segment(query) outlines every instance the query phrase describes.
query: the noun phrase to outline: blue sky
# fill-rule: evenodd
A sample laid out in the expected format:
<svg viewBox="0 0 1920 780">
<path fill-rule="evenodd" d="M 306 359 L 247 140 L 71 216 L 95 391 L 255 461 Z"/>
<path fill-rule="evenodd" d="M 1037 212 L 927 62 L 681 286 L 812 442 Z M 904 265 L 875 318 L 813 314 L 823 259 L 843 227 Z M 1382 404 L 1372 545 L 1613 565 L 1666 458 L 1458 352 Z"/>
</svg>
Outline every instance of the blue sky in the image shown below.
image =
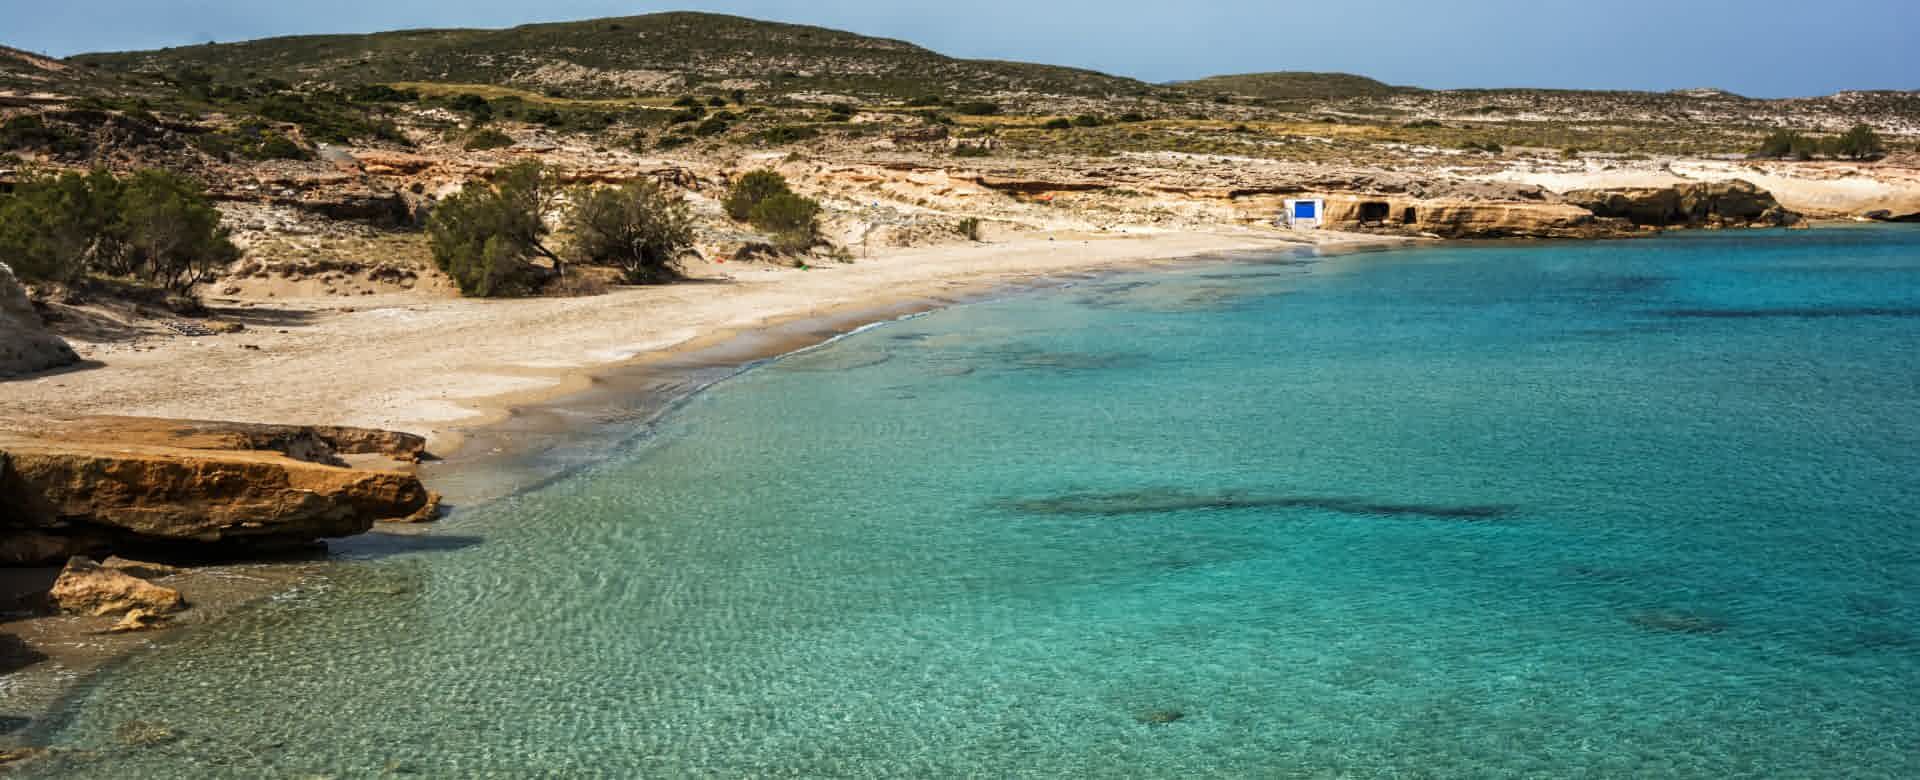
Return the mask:
<svg viewBox="0 0 1920 780">
<path fill-rule="evenodd" d="M 705 10 L 838 28 L 912 41 L 947 54 L 1075 65 L 1155 81 L 1264 70 L 1352 71 L 1395 83 L 1439 88 L 1515 86 L 1652 89 L 1716 86 L 1755 96 L 1817 95 L 1844 89 L 1920 89 L 1920 0 L 1457 0 L 1451 3 L 1428 0 L 1200 0 L 1137 2 L 1086 0 L 968 0 L 935 4 L 879 0 L 762 0 L 660 3 L 601 0 L 527 0 L 262 2 L 255 0 L 0 0 L 0 43 L 62 56 L 87 51 L 132 49 L 305 33 L 374 31 L 409 27 L 494 26 L 675 10 Z"/>
</svg>

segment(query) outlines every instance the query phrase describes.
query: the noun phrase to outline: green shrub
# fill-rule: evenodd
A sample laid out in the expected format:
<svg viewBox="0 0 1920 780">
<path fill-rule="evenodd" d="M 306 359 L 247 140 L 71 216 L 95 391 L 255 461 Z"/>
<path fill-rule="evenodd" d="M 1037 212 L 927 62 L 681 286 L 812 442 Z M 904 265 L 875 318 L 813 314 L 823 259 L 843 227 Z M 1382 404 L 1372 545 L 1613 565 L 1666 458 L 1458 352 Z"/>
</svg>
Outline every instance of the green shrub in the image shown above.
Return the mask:
<svg viewBox="0 0 1920 780">
<path fill-rule="evenodd" d="M 492 128 L 483 128 L 469 135 L 462 145 L 463 149 L 470 151 L 488 150 L 509 147 L 515 144 L 515 140 L 503 132 Z"/>
<path fill-rule="evenodd" d="M 819 131 L 811 127 L 796 125 L 781 125 L 762 131 L 754 136 L 755 140 L 769 145 L 782 145 L 800 142 L 814 138 L 819 135 Z"/>
<path fill-rule="evenodd" d="M 241 251 L 229 240 L 227 231 L 221 227 L 221 214 L 210 204 L 201 185 L 176 174 L 157 170 L 140 171 L 125 183 L 121 193 L 120 218 L 130 266 L 136 275 L 176 292 L 187 293 L 194 285 L 211 278 L 214 271 L 238 258 Z"/>
<path fill-rule="evenodd" d="M 0 196 L 0 254 L 24 277 L 52 281 L 71 281 L 87 273 L 136 278 L 182 294 L 240 255 L 200 185 L 170 171 L 146 170 L 123 181 L 104 171 L 27 180 L 12 195 Z"/>
<path fill-rule="evenodd" d="M 788 192 L 775 194 L 765 199 L 753 207 L 749 221 L 755 228 L 773 234 L 775 246 L 784 252 L 799 252 L 807 250 L 818 243 L 818 218 L 821 208 L 818 202 Z"/>
<path fill-rule="evenodd" d="M 708 99 L 706 103 L 709 106 L 715 108 L 722 108 L 728 105 L 728 101 L 724 97 L 715 96 Z"/>
<path fill-rule="evenodd" d="M 984 158 L 992 155 L 992 150 L 987 144 L 959 144 L 952 149 L 952 156 L 962 158 Z"/>
<path fill-rule="evenodd" d="M 696 97 L 691 95 L 684 95 L 675 100 L 672 105 L 676 107 L 685 108 L 697 108 L 702 105 L 701 101 Z"/>
<path fill-rule="evenodd" d="M 955 232 L 970 241 L 977 242 L 981 240 L 981 221 L 975 217 L 968 217 L 960 220 L 955 227 Z"/>
<path fill-rule="evenodd" d="M 731 101 L 736 105 L 745 106 L 747 102 L 747 94 L 745 90 L 741 89 L 733 89 L 730 94 Z"/>
<path fill-rule="evenodd" d="M 88 149 L 88 142 L 76 134 L 64 128 L 48 125 L 43 118 L 37 115 L 28 114 L 14 117 L 0 124 L 0 150 L 36 151 L 59 155 L 84 154 Z"/>
<path fill-rule="evenodd" d="M 253 159 L 309 160 L 314 157 L 313 152 L 301 146 L 285 135 L 272 132 L 261 133 L 258 143 L 248 147 L 243 147 L 243 153 Z"/>
<path fill-rule="evenodd" d="M 723 201 L 723 206 L 728 216 L 737 221 L 751 221 L 755 209 L 764 201 L 775 196 L 792 194 L 790 187 L 782 175 L 772 170 L 758 170 L 745 174 L 733 183 Z"/>
<path fill-rule="evenodd" d="M 567 227 L 573 238 L 571 250 L 576 262 L 618 267 L 628 283 L 654 283 L 678 277 L 678 260 L 692 245 L 693 221 L 685 199 L 668 193 L 656 182 L 644 180 L 617 187 L 596 189 L 580 194 L 568 216 Z"/>
<path fill-rule="evenodd" d="M 661 138 L 654 147 L 659 150 L 669 150 L 681 147 L 693 143 L 694 139 L 684 135 L 668 135 Z"/>
<path fill-rule="evenodd" d="M 909 100 L 906 105 L 910 107 L 931 107 L 943 105 L 944 101 L 941 97 L 927 95 L 925 96 L 917 96 Z"/>
<path fill-rule="evenodd" d="M 353 105 L 337 93 L 318 93 L 307 95 L 288 93 L 275 93 L 254 102 L 252 109 L 255 114 L 266 119 L 299 125 L 307 139 L 323 142 L 344 143 L 355 139 L 377 136 L 380 132 L 375 123 L 361 107 Z"/>
<path fill-rule="evenodd" d="M 1803 154 L 1810 159 L 1813 148 L 1809 139 L 1797 131 L 1782 129 L 1777 129 L 1764 138 L 1760 146 L 1750 156 L 1768 159 L 1782 159 Z"/>
<path fill-rule="evenodd" d="M 704 108 L 698 106 L 694 106 L 682 110 L 671 115 L 668 122 L 670 124 L 683 124 L 693 122 L 702 119 L 706 113 Z"/>
<path fill-rule="evenodd" d="M 1063 130 L 1070 129 L 1074 126 L 1071 120 L 1064 118 L 1054 118 L 1044 124 L 1043 128 L 1049 130 Z"/>
<path fill-rule="evenodd" d="M 1099 127 L 1108 123 L 1105 119 L 1096 115 L 1079 115 L 1072 119 L 1072 125 L 1079 127 Z"/>
<path fill-rule="evenodd" d="M 355 102 L 366 103 L 408 103 L 417 102 L 420 98 L 420 94 L 412 89 L 402 90 L 383 84 L 365 84 L 355 87 L 349 94 L 349 99 Z"/>
<path fill-rule="evenodd" d="M 1148 121 L 1148 117 L 1141 113 L 1137 112 L 1128 112 L 1121 115 L 1118 119 L 1119 122 L 1126 123 L 1138 123 Z"/>
<path fill-rule="evenodd" d="M 1835 156 L 1857 159 L 1872 159 L 1884 156 L 1887 151 L 1886 145 L 1879 135 L 1871 126 L 1864 124 L 1857 124 L 1832 142 L 1831 148 Z"/>
<path fill-rule="evenodd" d="M 467 115 L 473 124 L 481 124 L 491 120 L 494 114 L 492 104 L 485 98 L 476 94 L 464 93 L 453 97 L 448 104 L 450 109 Z"/>
<path fill-rule="evenodd" d="M 565 272 L 560 257 L 546 248 L 543 242 L 550 232 L 543 218 L 556 199 L 558 188 L 555 178 L 538 162 L 528 161 L 500 169 L 492 182 L 471 182 L 462 191 L 442 201 L 434 208 L 427 225 L 431 251 L 437 266 L 447 273 L 464 295 L 482 297 L 524 295 L 534 291 L 546 275 L 531 262 L 536 256 L 551 259 L 557 273 Z"/>
<path fill-rule="evenodd" d="M 694 136 L 709 137 L 724 133 L 731 128 L 730 122 L 717 116 L 705 120 L 693 129 Z"/>
<path fill-rule="evenodd" d="M 998 115 L 1002 110 L 1000 106 L 992 102 L 978 101 L 960 103 L 953 108 L 955 112 L 963 115 L 980 116 Z"/>
</svg>

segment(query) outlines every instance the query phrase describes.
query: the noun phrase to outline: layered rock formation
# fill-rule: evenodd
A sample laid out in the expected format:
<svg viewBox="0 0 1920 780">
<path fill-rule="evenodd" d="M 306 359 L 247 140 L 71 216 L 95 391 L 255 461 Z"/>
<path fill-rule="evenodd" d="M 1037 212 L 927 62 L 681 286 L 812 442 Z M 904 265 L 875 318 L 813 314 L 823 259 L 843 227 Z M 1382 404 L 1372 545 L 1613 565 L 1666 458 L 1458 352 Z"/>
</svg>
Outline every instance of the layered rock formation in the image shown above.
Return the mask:
<svg viewBox="0 0 1920 780">
<path fill-rule="evenodd" d="M 1599 217 L 1589 210 L 1573 204 L 1549 201 L 1492 200 L 1460 197 L 1430 198 L 1392 196 L 1327 195 L 1324 218 L 1328 226 L 1344 230 L 1388 229 L 1452 238 L 1596 238 L 1626 235 L 1636 232 L 1632 224 L 1620 219 Z"/>
<path fill-rule="evenodd" d="M 1687 183 L 1661 188 L 1588 189 L 1567 192 L 1564 196 L 1568 202 L 1586 209 L 1600 217 L 1624 219 L 1638 226 L 1673 227 L 1785 226 L 1802 222 L 1802 216 L 1781 206 L 1771 193 L 1745 181 Z"/>
<path fill-rule="evenodd" d="M 0 379 L 35 373 L 76 363 L 80 358 L 63 340 L 47 332 L 28 299 L 24 289 L 7 265 L 0 263 Z"/>
<path fill-rule="evenodd" d="M 101 417 L 0 425 L 0 562 L 28 564 L 110 549 L 171 548 L 222 555 L 287 549 L 365 532 L 377 521 L 417 518 L 436 502 L 415 475 L 399 471 L 355 468 L 344 465 L 343 454 L 374 453 L 409 462 L 422 456 L 419 437 L 369 430 Z"/>
</svg>

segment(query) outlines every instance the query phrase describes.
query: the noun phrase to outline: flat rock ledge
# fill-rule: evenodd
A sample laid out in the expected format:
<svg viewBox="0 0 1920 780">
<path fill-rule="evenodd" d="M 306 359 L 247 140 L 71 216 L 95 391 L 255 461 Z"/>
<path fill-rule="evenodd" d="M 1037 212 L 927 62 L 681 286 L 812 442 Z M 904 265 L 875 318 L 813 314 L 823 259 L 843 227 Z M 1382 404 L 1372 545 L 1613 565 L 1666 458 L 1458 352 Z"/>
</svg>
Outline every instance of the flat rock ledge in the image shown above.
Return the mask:
<svg viewBox="0 0 1920 780">
<path fill-rule="evenodd" d="M 0 420 L 0 565 L 55 565 L 74 555 L 102 555 L 121 551 L 164 550 L 205 557 L 234 557 L 307 548 L 319 540 L 363 534 L 377 522 L 419 518 L 438 502 L 414 474 L 395 469 L 349 466 L 345 456 L 383 456 L 397 466 L 424 458 L 424 440 L 407 434 L 352 428 L 272 425 L 118 417 L 88 417 L 30 421 Z"/>
</svg>

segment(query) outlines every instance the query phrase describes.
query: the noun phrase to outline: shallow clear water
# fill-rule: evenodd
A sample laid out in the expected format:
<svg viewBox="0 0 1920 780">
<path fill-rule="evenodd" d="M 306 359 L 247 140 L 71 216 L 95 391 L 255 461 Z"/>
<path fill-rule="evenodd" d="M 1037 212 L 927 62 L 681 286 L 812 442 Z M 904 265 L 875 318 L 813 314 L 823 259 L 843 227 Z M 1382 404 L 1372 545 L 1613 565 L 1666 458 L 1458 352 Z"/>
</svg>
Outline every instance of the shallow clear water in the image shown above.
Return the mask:
<svg viewBox="0 0 1920 780">
<path fill-rule="evenodd" d="M 956 308 L 878 328 L 752 371 L 706 392 L 609 460 L 527 494 L 462 511 L 413 552 L 359 552 L 330 578 L 116 667 L 84 686 L 50 727 L 50 741 L 72 749 L 34 772 L 154 777 L 422 774 L 436 776 L 1476 776 L 1917 777 L 1920 766 L 1920 231 L 1880 228 L 1692 235 L 1634 242 L 1453 247 L 1332 258 L 1203 263 Z"/>
</svg>

